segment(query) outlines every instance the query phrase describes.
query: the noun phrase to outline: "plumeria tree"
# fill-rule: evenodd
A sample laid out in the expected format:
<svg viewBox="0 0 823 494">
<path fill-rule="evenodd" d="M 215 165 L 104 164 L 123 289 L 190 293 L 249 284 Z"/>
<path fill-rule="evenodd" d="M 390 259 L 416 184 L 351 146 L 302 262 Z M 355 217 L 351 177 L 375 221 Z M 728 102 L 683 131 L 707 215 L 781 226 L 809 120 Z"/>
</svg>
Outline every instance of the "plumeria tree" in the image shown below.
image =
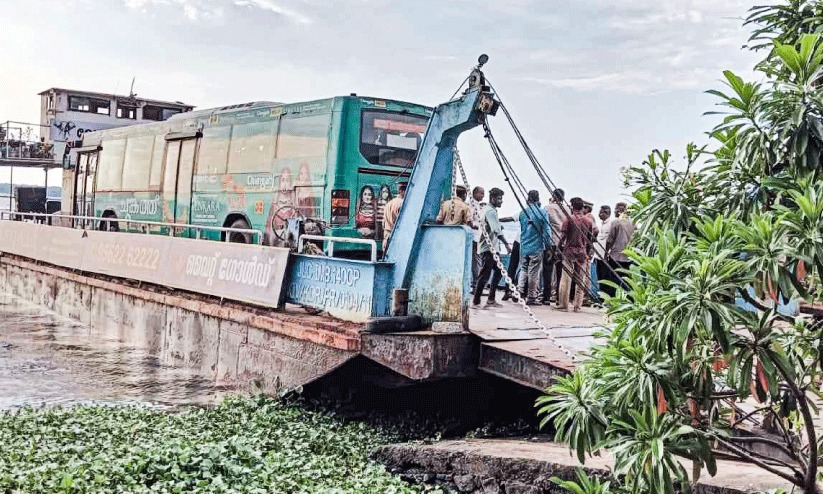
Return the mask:
<svg viewBox="0 0 823 494">
<path fill-rule="evenodd" d="M 722 121 L 712 132 L 708 147 L 687 146 L 685 168 L 676 169 L 668 152 L 654 151 L 643 164 L 627 169 L 626 180 L 634 187 L 632 217 L 639 229 L 628 253 L 635 265 L 625 275 L 626 286 L 607 302 L 612 332 L 571 375 L 559 379 L 537 403 L 544 424 L 553 423 L 557 440 L 568 443 L 580 460 L 603 449 L 612 452 L 621 486 L 616 488 L 588 478 L 564 486 L 578 494 L 615 492 L 668 493 L 688 489 L 704 470 L 713 476 L 719 454 L 751 462 L 811 494 L 823 493 L 818 466 L 822 442 L 813 424 L 823 371 L 823 326 L 819 320 L 777 309 L 780 302 L 815 300 L 820 297 L 823 274 L 823 152 L 823 4 L 819 1 L 789 0 L 784 4 L 753 8 L 747 22 L 755 28 L 750 45 L 767 54 L 758 66 L 761 82 L 747 82 L 731 72 L 724 72 L 725 88 L 708 92 L 717 97 Z"/>
</svg>

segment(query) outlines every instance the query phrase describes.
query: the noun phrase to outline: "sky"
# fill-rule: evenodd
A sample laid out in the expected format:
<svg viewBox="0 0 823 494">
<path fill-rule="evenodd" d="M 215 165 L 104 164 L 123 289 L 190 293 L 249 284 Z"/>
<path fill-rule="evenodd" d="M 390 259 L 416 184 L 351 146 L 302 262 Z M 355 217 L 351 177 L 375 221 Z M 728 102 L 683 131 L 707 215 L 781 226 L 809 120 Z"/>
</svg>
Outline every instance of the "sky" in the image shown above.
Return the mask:
<svg viewBox="0 0 823 494">
<path fill-rule="evenodd" d="M 750 29 L 741 26 L 752 1 L 731 0 L 348 0 L 1 0 L 3 56 L 0 66 L 0 120 L 38 121 L 40 90 L 57 87 L 127 94 L 133 77 L 135 93 L 142 97 L 186 102 L 201 108 L 261 100 L 291 102 L 355 93 L 434 106 L 448 100 L 483 52 L 491 57 L 484 71 L 552 180 L 570 196 L 581 196 L 597 206 L 626 199 L 620 175 L 621 168 L 641 163 L 652 149 L 669 149 L 681 161 L 687 142 L 706 143 L 705 133 L 715 122 L 702 114 L 713 109 L 715 99 L 704 90 L 721 87 L 722 70 L 729 69 L 750 79 L 752 66 L 762 56 L 743 49 Z M 516 205 L 480 128 L 462 135 L 458 144 L 471 184 L 505 189 L 503 213 L 514 213 Z M 491 120 L 491 127 L 524 183 L 538 189 L 545 201 L 547 195 L 500 114 Z M 18 172 L 16 181 L 41 182 L 41 172 Z M 59 169 L 50 176 L 50 183 L 59 184 Z M 0 181 L 6 181 L 9 172 L 0 169 Z"/>
</svg>

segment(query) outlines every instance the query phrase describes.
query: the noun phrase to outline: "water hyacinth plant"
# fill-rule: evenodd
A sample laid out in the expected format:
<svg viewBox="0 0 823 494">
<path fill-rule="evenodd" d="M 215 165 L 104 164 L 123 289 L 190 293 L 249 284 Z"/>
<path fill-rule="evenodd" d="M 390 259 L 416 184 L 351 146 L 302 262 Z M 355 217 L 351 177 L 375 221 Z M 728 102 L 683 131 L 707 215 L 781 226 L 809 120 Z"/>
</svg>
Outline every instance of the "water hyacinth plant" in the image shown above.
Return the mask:
<svg viewBox="0 0 823 494">
<path fill-rule="evenodd" d="M 296 493 L 415 493 L 423 489 L 410 486 L 387 472 L 383 466 L 369 461 L 366 456 L 371 449 L 391 440 L 373 428 L 357 423 L 344 424 L 326 415 L 301 409 L 270 398 L 231 398 L 213 408 L 188 407 L 172 412 L 144 406 L 76 406 L 68 408 L 28 408 L 0 414 L 0 491 L 33 493 L 88 492 L 100 493 L 145 492 L 187 493 L 193 492 Z"/>
</svg>

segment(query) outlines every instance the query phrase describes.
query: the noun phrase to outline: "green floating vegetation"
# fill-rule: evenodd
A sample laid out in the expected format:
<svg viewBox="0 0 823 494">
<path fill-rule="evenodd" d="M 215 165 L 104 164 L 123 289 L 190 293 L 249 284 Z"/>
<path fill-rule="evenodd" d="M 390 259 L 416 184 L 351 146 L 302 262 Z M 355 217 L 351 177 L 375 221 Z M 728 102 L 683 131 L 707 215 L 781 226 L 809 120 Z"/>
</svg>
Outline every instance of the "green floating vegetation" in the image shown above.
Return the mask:
<svg viewBox="0 0 823 494">
<path fill-rule="evenodd" d="M 371 449 L 392 439 L 374 428 L 358 423 L 345 424 L 335 418 L 261 396 L 253 398 L 232 397 L 214 408 L 189 407 L 171 412 L 145 406 L 88 406 L 29 408 L 0 414 L 0 492 L 54 493 L 59 492 L 130 492 L 359 493 L 414 493 L 422 489 L 406 484 L 366 457 Z"/>
</svg>

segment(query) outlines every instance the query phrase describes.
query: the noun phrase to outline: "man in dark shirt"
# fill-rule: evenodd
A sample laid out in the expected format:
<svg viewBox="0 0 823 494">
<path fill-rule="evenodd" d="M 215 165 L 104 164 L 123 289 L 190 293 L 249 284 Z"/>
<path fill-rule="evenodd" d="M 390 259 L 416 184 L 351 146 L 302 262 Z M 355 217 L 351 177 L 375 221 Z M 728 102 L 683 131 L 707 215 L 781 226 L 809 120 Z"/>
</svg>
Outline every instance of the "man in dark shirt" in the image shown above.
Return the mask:
<svg viewBox="0 0 823 494">
<path fill-rule="evenodd" d="M 615 209 L 617 218 L 612 223 L 606 245 L 606 256 L 610 264 L 617 274 L 617 281 L 625 290 L 629 287 L 622 281 L 623 271 L 631 267 L 631 259 L 624 252 L 630 243 L 633 235 L 636 228 L 628 217 L 627 211 L 627 207 L 625 203 L 618 203 Z"/>
<path fill-rule="evenodd" d="M 563 266 L 558 299 L 558 309 L 563 310 L 568 310 L 571 287 L 574 281 L 576 287 L 573 308 L 574 312 L 579 312 L 585 294 L 589 287 L 589 250 L 592 243 L 593 224 L 584 214 L 584 202 L 580 197 L 571 198 L 572 215 L 563 222 L 561 229 L 562 236 L 559 250 L 563 257 Z"/>
</svg>

